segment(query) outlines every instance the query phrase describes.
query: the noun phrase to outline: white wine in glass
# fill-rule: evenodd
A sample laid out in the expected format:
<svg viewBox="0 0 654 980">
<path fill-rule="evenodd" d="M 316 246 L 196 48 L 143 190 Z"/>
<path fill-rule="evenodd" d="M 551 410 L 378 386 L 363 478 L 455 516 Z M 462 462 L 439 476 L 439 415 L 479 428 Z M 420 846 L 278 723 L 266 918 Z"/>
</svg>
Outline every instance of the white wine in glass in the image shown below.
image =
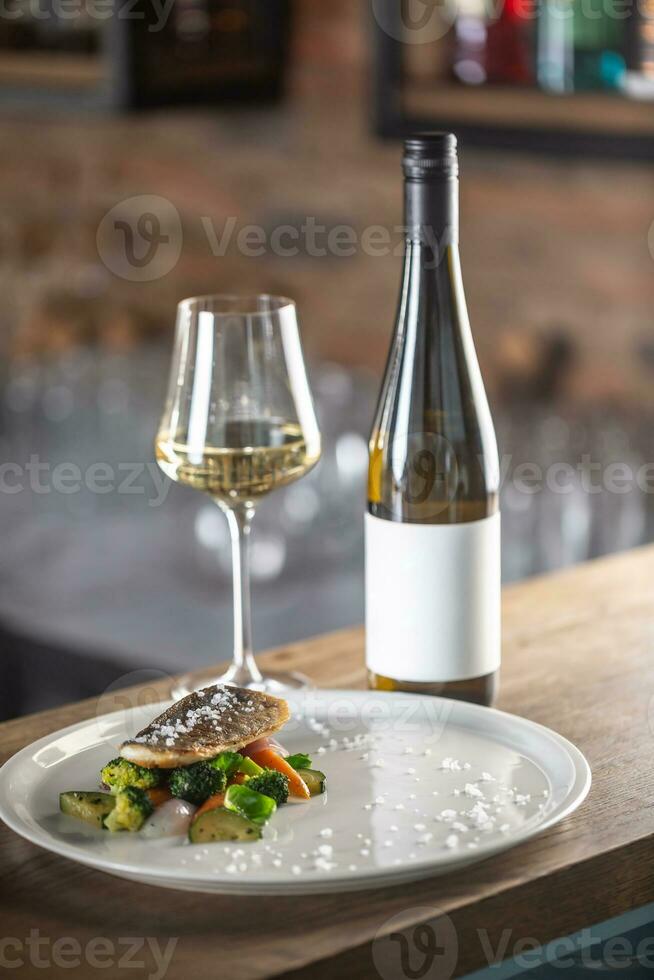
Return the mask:
<svg viewBox="0 0 654 980">
<path fill-rule="evenodd" d="M 175 481 L 208 494 L 226 514 L 231 532 L 234 582 L 234 652 L 232 664 L 222 676 L 208 675 L 183 679 L 173 693 L 177 697 L 213 683 L 228 683 L 276 693 L 307 685 L 305 677 L 291 673 L 262 674 L 255 661 L 252 644 L 248 550 L 249 535 L 257 501 L 265 495 L 302 477 L 320 460 L 321 440 L 308 382 L 299 335 L 295 304 L 287 298 L 264 295 L 246 297 L 218 295 L 185 300 L 179 304 L 169 391 L 156 443 L 156 458 L 163 471 Z"/>
</svg>

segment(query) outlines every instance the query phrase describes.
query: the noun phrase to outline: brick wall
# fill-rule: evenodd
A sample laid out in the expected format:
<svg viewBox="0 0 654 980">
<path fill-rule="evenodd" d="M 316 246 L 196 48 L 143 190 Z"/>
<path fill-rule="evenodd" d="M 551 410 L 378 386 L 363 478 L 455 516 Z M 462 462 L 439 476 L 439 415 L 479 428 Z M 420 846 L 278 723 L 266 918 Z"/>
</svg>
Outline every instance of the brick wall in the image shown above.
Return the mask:
<svg viewBox="0 0 654 980">
<path fill-rule="evenodd" d="M 344 0 L 327 4 L 302 0 L 299 9 L 289 101 L 274 110 L 174 110 L 129 117 L 0 110 L 0 281 L 3 291 L 0 328 L 15 357 L 55 351 L 79 341 L 124 347 L 145 335 L 170 333 L 176 300 L 188 294 L 218 290 L 273 290 L 295 295 L 300 304 L 307 345 L 313 355 L 381 369 L 398 294 L 399 258 L 392 256 L 316 257 L 309 255 L 248 257 L 232 246 L 221 257 L 212 254 L 206 228 L 220 232 L 231 215 L 239 227 L 254 222 L 269 234 L 280 225 L 301 225 L 308 215 L 327 228 L 348 223 L 359 233 L 371 223 L 393 227 L 400 219 L 401 197 L 397 146 L 379 143 L 368 133 L 365 6 Z M 647 243 L 654 212 L 654 179 L 651 168 L 623 163 L 564 162 L 463 151 L 462 246 L 468 299 L 484 369 L 495 392 L 509 392 L 540 372 L 562 337 L 570 353 L 557 387 L 560 397 L 641 404 L 652 400 L 654 262 Z M 102 216 L 120 200 L 142 194 L 162 196 L 174 205 L 182 221 L 183 245 L 175 268 L 156 282 L 134 283 L 115 276 L 99 259 L 95 235 Z"/>
</svg>

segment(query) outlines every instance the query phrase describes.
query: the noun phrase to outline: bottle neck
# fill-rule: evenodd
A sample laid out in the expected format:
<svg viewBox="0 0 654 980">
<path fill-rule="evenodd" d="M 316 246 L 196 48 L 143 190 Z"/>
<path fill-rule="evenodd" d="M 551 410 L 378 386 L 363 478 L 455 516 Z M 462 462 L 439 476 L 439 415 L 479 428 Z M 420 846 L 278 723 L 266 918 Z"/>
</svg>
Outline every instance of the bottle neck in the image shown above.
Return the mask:
<svg viewBox="0 0 654 980">
<path fill-rule="evenodd" d="M 459 238 L 459 219 L 458 180 L 454 178 L 444 178 L 439 180 L 423 181 L 405 180 L 405 221 L 407 242 L 421 243 L 426 256 L 439 265 L 449 246 L 457 247 Z"/>
</svg>

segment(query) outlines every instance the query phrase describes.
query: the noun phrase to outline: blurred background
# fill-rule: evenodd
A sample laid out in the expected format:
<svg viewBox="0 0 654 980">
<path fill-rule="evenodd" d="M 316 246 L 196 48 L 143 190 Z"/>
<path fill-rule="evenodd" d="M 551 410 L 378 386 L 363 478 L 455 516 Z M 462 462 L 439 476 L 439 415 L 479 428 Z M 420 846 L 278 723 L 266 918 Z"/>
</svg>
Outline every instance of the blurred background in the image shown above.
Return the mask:
<svg viewBox="0 0 654 980">
<path fill-rule="evenodd" d="M 461 234 L 464 277 L 477 347 L 495 418 L 503 463 L 503 575 L 509 582 L 654 539 L 652 440 L 654 407 L 654 0 L 329 0 L 7 0 L 0 15 L 0 585 L 0 717 L 11 717 L 127 683 L 229 658 L 232 635 L 230 551 L 226 520 L 209 499 L 167 481 L 153 463 L 153 441 L 163 403 L 177 301 L 197 293 L 271 291 L 296 298 L 325 444 L 324 459 L 309 477 L 262 502 L 253 534 L 253 601 L 257 650 L 363 621 L 363 529 L 368 433 L 393 324 L 401 264 L 400 136 L 417 127 L 450 127 L 461 137 Z M 366 232 L 377 225 L 390 232 L 391 248 L 363 246 Z"/>
</svg>

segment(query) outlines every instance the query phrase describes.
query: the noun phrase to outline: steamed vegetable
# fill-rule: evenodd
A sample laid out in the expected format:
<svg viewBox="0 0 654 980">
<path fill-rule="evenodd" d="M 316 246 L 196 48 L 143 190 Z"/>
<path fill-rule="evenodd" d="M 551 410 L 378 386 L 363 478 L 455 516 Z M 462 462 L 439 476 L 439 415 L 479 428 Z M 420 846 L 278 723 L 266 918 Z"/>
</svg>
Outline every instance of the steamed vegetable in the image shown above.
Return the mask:
<svg viewBox="0 0 654 980">
<path fill-rule="evenodd" d="M 251 789 L 246 785 L 233 785 L 227 788 L 225 796 L 225 808 L 238 813 L 247 819 L 257 824 L 263 824 L 267 822 L 276 810 L 277 806 L 274 799 L 261 793 Z"/>
<path fill-rule="evenodd" d="M 117 803 L 114 796 L 110 794 L 96 791 L 92 792 L 80 791 L 68 791 L 60 794 L 59 801 L 61 812 L 85 822 L 97 828 L 102 828 L 104 819 L 113 809 Z"/>
<path fill-rule="evenodd" d="M 279 807 L 288 801 L 289 793 L 289 781 L 286 775 L 276 770 L 269 769 L 261 771 L 261 775 L 254 776 L 248 780 L 247 785 L 248 789 L 256 791 L 272 798 Z"/>
<path fill-rule="evenodd" d="M 224 806 L 225 796 L 225 792 L 219 792 L 209 797 L 197 811 L 195 817 L 199 817 L 203 813 L 215 809 L 220 808 Z"/>
<path fill-rule="evenodd" d="M 155 808 L 159 807 L 171 800 L 172 796 L 170 790 L 166 787 L 159 787 L 155 788 L 149 789 L 145 791 L 150 801 Z"/>
<path fill-rule="evenodd" d="M 174 769 L 170 775 L 169 786 L 172 795 L 199 806 L 211 795 L 224 790 L 227 778 L 224 770 L 215 768 L 208 762 L 199 762 L 188 766 Z"/>
<path fill-rule="evenodd" d="M 204 843 L 232 841 L 246 842 L 258 840 L 261 836 L 261 830 L 259 826 L 238 813 L 222 808 L 217 808 L 204 813 L 198 816 L 192 821 L 189 831 L 189 840 L 193 843 Z"/>
<path fill-rule="evenodd" d="M 286 756 L 285 760 L 294 770 L 310 769 L 312 765 L 312 761 L 310 757 L 303 753 L 298 753 L 296 754 Z"/>
<path fill-rule="evenodd" d="M 135 832 L 141 829 L 144 822 L 152 813 L 154 808 L 147 795 L 146 790 L 133 786 L 128 786 L 124 789 L 119 791 L 115 797 L 115 806 L 105 818 L 104 823 L 105 828 L 112 831 L 124 831 Z"/>
<path fill-rule="evenodd" d="M 238 770 L 243 758 L 241 754 L 237 752 L 228 751 L 224 751 L 212 759 L 208 760 L 208 765 L 217 770 L 223 771 L 228 776 Z"/>
<path fill-rule="evenodd" d="M 105 765 L 101 772 L 101 782 L 108 787 L 112 793 L 116 793 L 128 786 L 134 786 L 144 789 L 157 788 L 163 780 L 163 771 L 158 769 L 150 769 L 142 767 L 123 758 L 115 758 Z"/>
<path fill-rule="evenodd" d="M 247 776 L 253 777 L 261 775 L 264 771 L 262 767 L 257 764 L 254 760 L 246 756 L 244 756 L 239 766 L 239 772 Z"/>
<path fill-rule="evenodd" d="M 308 788 L 311 796 L 319 795 L 325 792 L 326 784 L 326 777 L 324 773 L 318 770 L 312 769 L 299 769 L 298 773 L 304 781 Z"/>
<path fill-rule="evenodd" d="M 225 751 L 209 761 L 209 765 L 213 768 L 224 771 L 228 778 L 238 772 L 251 776 L 258 775 L 264 770 L 252 760 L 236 752 Z"/>
<path fill-rule="evenodd" d="M 303 799 L 310 799 L 310 794 L 309 789 L 303 779 L 298 773 L 278 752 L 271 748 L 263 748 L 251 753 L 251 756 L 257 764 L 265 768 L 277 770 L 287 776 L 289 783 L 289 791 L 291 795 Z"/>
</svg>

